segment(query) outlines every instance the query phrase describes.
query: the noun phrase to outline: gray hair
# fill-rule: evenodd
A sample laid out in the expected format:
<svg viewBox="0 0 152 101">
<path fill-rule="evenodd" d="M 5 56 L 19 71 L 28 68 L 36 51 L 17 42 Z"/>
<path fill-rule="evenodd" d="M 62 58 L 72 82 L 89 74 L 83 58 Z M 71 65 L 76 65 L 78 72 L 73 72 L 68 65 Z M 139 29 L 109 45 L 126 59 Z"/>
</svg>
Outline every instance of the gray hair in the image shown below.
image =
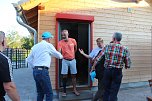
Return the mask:
<svg viewBox="0 0 152 101">
<path fill-rule="evenodd" d="M 2 31 L 0 31 L 0 42 L 3 42 L 5 37 L 5 33 Z"/>
<path fill-rule="evenodd" d="M 122 37 L 122 34 L 118 32 L 115 32 L 113 36 L 113 39 L 114 37 L 117 41 L 121 41 Z"/>
</svg>

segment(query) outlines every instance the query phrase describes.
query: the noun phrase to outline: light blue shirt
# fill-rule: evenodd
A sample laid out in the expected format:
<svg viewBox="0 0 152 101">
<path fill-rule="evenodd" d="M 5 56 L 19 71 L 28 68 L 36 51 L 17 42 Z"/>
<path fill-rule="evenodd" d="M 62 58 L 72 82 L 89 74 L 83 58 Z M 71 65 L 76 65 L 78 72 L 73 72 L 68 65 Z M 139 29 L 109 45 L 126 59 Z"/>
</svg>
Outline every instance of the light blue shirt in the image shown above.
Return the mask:
<svg viewBox="0 0 152 101">
<path fill-rule="evenodd" d="M 101 49 L 102 51 L 102 48 L 98 47 L 96 48 L 94 48 L 89 55 L 93 60 Z"/>
<path fill-rule="evenodd" d="M 63 57 L 60 52 L 57 51 L 53 45 L 49 43 L 44 40 L 41 41 L 41 42 L 33 46 L 31 52 L 27 58 L 27 61 L 29 64 L 30 65 L 33 67 L 36 66 L 45 66 L 49 68 L 50 68 L 51 62 L 51 56 L 55 57 L 59 59 L 62 59 Z"/>
</svg>

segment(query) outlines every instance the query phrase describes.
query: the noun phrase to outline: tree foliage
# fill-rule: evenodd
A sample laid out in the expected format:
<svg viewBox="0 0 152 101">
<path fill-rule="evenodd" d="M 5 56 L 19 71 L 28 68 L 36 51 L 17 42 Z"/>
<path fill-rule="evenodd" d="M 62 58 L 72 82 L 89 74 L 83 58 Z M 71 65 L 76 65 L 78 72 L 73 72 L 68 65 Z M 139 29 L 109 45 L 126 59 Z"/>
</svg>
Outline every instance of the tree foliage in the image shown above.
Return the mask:
<svg viewBox="0 0 152 101">
<path fill-rule="evenodd" d="M 22 37 L 19 35 L 17 31 L 11 31 L 7 32 L 10 33 L 6 35 L 7 39 L 7 41 L 6 39 L 8 47 L 13 48 L 21 48 L 21 44 L 22 44 L 20 41 Z"/>
<path fill-rule="evenodd" d="M 7 38 L 7 46 L 10 48 L 18 48 L 29 49 L 27 50 L 31 49 L 31 48 L 34 44 L 33 38 L 30 36 L 28 36 L 24 37 L 19 35 L 17 31 L 9 31 L 6 36 Z"/>
<path fill-rule="evenodd" d="M 32 38 L 28 36 L 29 37 L 23 37 L 21 40 L 22 43 L 21 48 L 25 49 L 29 49 L 27 50 L 31 49 L 34 44 L 34 42 L 33 38 Z"/>
</svg>

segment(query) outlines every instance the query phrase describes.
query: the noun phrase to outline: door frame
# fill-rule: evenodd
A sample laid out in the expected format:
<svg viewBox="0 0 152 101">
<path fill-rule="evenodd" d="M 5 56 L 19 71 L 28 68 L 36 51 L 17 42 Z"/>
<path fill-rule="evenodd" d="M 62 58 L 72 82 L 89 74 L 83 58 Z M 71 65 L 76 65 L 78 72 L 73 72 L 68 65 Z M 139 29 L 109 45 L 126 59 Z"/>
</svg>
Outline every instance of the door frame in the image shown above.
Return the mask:
<svg viewBox="0 0 152 101">
<path fill-rule="evenodd" d="M 94 16 L 84 15 L 72 14 L 58 13 L 57 13 L 55 17 L 56 17 L 56 36 L 55 34 L 56 40 L 56 47 L 58 50 L 57 44 L 58 46 L 59 38 L 58 40 L 59 34 L 59 20 L 76 21 L 89 22 L 90 24 L 90 47 L 89 45 L 90 49 L 89 51 L 91 51 L 93 47 L 93 28 Z M 59 67 L 58 62 L 56 59 L 56 65 L 55 69 L 56 73 L 55 80 L 55 89 L 59 89 L 59 78 L 58 80 L 59 76 L 59 70 L 58 65 Z M 92 85 L 92 84 L 90 81 L 90 85 Z"/>
</svg>

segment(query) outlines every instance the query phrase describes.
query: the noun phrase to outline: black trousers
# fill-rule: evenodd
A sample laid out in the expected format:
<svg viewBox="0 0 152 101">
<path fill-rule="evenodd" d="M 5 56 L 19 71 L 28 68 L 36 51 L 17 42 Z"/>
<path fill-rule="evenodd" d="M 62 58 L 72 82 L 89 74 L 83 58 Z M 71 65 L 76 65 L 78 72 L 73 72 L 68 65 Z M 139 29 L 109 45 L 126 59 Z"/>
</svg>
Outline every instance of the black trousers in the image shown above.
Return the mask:
<svg viewBox="0 0 152 101">
<path fill-rule="evenodd" d="M 0 97 L 0 101 L 6 101 L 4 97 L 2 97 L 4 96 Z"/>
<path fill-rule="evenodd" d="M 97 100 L 102 101 L 103 101 L 103 96 L 104 90 L 103 79 L 101 78 L 99 79 L 98 80 L 98 90 L 95 95 L 93 99 L 93 101 L 99 101 Z"/>
<path fill-rule="evenodd" d="M 117 101 L 117 95 L 121 84 L 122 78 L 122 69 L 120 68 L 105 68 L 104 73 L 103 82 L 104 80 L 104 87 L 105 91 L 103 97 L 103 101 Z"/>
</svg>

